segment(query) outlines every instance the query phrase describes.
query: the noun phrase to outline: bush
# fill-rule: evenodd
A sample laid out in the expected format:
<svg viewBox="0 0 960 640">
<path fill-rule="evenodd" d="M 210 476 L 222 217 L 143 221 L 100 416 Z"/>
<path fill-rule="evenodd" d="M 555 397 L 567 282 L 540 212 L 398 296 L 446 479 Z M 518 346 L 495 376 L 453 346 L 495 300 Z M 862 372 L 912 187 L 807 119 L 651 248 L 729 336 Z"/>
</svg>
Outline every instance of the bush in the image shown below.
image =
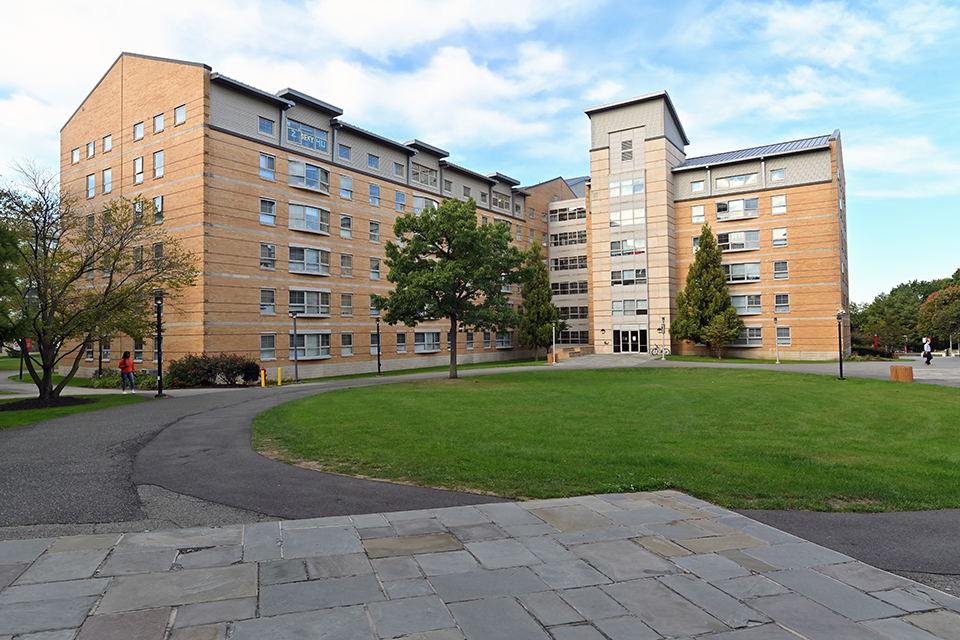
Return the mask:
<svg viewBox="0 0 960 640">
<path fill-rule="evenodd" d="M 242 376 L 244 384 L 258 383 L 260 379 L 260 373 L 261 367 L 256 361 L 248 361 L 244 363 L 242 370 Z"/>
<path fill-rule="evenodd" d="M 259 378 L 260 365 L 256 362 L 244 356 L 222 353 L 214 356 L 205 354 L 199 355 L 189 354 L 180 359 L 171 361 L 165 378 L 170 387 L 193 387 L 219 385 L 231 385 L 238 384 L 241 380 L 246 383 L 253 382 Z M 250 374 L 255 368 L 256 373 L 251 379 Z"/>
<path fill-rule="evenodd" d="M 102 376 L 93 376 L 91 387 L 98 389 L 108 389 L 121 388 L 121 379 L 119 370 L 115 369 L 105 369 Z M 156 390 L 158 386 L 156 376 L 139 371 L 135 371 L 134 376 L 134 385 L 135 389 L 148 390 Z"/>
<path fill-rule="evenodd" d="M 853 355 L 860 356 L 874 356 L 883 358 L 888 357 L 884 350 L 876 349 L 869 347 L 853 346 L 851 349 Z"/>
</svg>

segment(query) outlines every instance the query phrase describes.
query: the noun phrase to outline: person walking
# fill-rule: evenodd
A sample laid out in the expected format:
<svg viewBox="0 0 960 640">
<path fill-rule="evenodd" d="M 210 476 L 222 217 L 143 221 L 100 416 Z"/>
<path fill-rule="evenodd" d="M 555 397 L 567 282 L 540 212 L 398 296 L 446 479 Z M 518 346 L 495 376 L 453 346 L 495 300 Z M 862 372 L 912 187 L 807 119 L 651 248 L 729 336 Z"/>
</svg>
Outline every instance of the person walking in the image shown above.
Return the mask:
<svg viewBox="0 0 960 640">
<path fill-rule="evenodd" d="M 135 394 L 134 383 L 134 373 L 135 369 L 134 362 L 129 351 L 125 351 L 119 363 L 121 375 L 122 393 L 127 394 L 126 387 L 129 381 L 130 393 Z"/>
<path fill-rule="evenodd" d="M 924 358 L 927 366 L 931 366 L 932 354 L 931 338 L 924 338 Z"/>
</svg>

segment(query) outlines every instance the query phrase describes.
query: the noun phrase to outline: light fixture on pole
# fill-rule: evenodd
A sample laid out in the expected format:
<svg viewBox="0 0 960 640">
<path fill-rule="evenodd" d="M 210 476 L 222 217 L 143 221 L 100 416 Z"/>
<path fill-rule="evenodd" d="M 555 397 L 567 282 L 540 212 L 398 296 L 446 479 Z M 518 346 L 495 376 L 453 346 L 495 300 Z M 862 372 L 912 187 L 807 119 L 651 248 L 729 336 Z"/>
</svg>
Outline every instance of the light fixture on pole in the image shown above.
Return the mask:
<svg viewBox="0 0 960 640">
<path fill-rule="evenodd" d="M 842 381 L 845 380 L 843 373 L 843 348 L 842 325 L 843 319 L 845 312 L 842 308 L 838 310 L 836 315 L 838 326 L 838 344 L 839 366 L 839 376 L 838 380 Z"/>
<path fill-rule="evenodd" d="M 157 369 L 158 391 L 155 398 L 167 398 L 163 391 L 163 346 L 162 325 L 163 303 L 163 291 L 158 289 L 154 291 L 154 298 L 156 317 L 156 349 Z"/>
<path fill-rule="evenodd" d="M 776 364 L 780 364 L 779 355 L 779 349 L 778 328 L 777 330 L 778 322 L 778 318 L 774 317 L 775 334 L 776 358 Z"/>
<path fill-rule="evenodd" d="M 662 345 L 662 352 L 661 350 L 662 355 L 661 360 L 666 360 L 666 356 L 665 339 L 666 332 L 665 317 L 662 317 L 661 320 Z"/>
<path fill-rule="evenodd" d="M 300 383 L 298 367 L 298 344 L 297 321 L 298 311 L 289 311 L 289 315 L 293 321 L 293 348 L 295 371 L 295 378 L 294 382 Z"/>
<path fill-rule="evenodd" d="M 378 317 L 376 318 L 377 340 L 377 375 L 378 377 L 382 376 L 381 369 L 381 347 L 382 341 L 380 329 L 380 318 Z"/>
</svg>

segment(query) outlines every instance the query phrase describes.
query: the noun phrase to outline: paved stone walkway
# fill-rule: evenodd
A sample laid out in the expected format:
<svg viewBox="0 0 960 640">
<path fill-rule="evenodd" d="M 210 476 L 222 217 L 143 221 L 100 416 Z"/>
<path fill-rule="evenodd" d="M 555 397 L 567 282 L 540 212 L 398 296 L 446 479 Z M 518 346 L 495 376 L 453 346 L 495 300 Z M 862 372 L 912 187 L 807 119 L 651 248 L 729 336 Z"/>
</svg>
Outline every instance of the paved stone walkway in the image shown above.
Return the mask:
<svg viewBox="0 0 960 640">
<path fill-rule="evenodd" d="M 960 599 L 876 569 L 733 512 L 673 491 L 517 502 L 159 532 L 92 535 L 0 542 L 0 640 L 300 640 L 305 638 L 439 640 L 636 640 L 695 637 L 722 640 L 947 640 L 960 638 Z"/>
</svg>

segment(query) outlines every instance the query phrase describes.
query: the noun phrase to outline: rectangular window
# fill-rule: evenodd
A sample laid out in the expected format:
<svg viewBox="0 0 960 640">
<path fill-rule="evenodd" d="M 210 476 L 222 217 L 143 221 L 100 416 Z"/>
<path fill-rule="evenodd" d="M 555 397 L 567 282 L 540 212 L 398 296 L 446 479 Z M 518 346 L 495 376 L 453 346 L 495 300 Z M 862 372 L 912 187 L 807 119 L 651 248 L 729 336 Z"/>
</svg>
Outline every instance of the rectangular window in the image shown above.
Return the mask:
<svg viewBox="0 0 960 640">
<path fill-rule="evenodd" d="M 704 187 L 704 180 L 696 181 L 691 182 L 691 192 L 699 192 L 703 191 Z"/>
<path fill-rule="evenodd" d="M 623 239 L 625 240 L 614 241 L 610 242 L 610 256 L 615 257 L 645 254 L 645 240 L 641 239 Z"/>
<path fill-rule="evenodd" d="M 588 306 L 571 306 L 573 307 L 559 306 L 560 318 L 564 320 L 588 319 Z M 623 306 L 625 302 L 630 302 L 629 315 L 635 315 L 634 309 L 636 301 L 613 301 L 613 310 L 612 315 L 624 315 L 623 310 Z"/>
<path fill-rule="evenodd" d="M 627 226 L 637 224 L 643 224 L 645 221 L 645 208 L 639 208 L 635 209 L 618 209 L 610 211 L 610 226 L 613 227 Z"/>
<path fill-rule="evenodd" d="M 260 334 L 260 360 L 276 360 L 276 338 L 275 334 Z"/>
<path fill-rule="evenodd" d="M 86 189 L 87 199 L 95 197 L 95 174 L 90 174 L 86 176 Z"/>
<path fill-rule="evenodd" d="M 144 123 L 142 122 L 134 124 L 133 137 L 135 141 L 140 140 L 144 137 Z"/>
<path fill-rule="evenodd" d="M 406 198 L 406 193 L 398 191 L 396 193 L 396 211 L 401 212 L 405 212 Z"/>
<path fill-rule="evenodd" d="M 781 181 L 785 179 L 785 169 L 775 169 L 771 170 L 770 177 L 771 181 Z"/>
<path fill-rule="evenodd" d="M 536 235 L 535 229 L 530 228 L 529 233 L 529 241 L 532 245 L 536 240 L 535 234 Z"/>
<path fill-rule="evenodd" d="M 516 226 L 516 233 L 515 237 L 518 242 L 523 240 L 523 233 L 522 226 L 518 224 Z"/>
<path fill-rule="evenodd" d="M 329 172 L 325 169 L 321 167 L 307 163 L 290 160 L 289 163 L 289 185 L 296 186 L 329 192 Z"/>
<path fill-rule="evenodd" d="M 507 332 L 496 332 L 496 348 L 500 349 L 511 348 L 513 347 L 513 334 L 512 330 Z"/>
<path fill-rule="evenodd" d="M 611 271 L 611 286 L 626 286 L 646 284 L 646 269 L 629 269 L 625 270 Z"/>
<path fill-rule="evenodd" d="M 642 177 L 616 182 L 611 182 L 609 186 L 609 197 L 624 197 L 633 195 L 643 193 L 645 189 L 645 179 Z"/>
<path fill-rule="evenodd" d="M 317 316 L 315 315 L 330 316 L 330 293 L 322 291 L 302 290 L 289 290 L 289 305 L 288 310 L 303 315 Z"/>
<path fill-rule="evenodd" d="M 184 124 L 186 120 L 186 105 L 184 104 L 176 107 L 174 111 L 175 119 L 175 126 L 178 125 Z"/>
<path fill-rule="evenodd" d="M 352 238 L 352 216 L 340 215 L 340 236 L 343 238 Z"/>
<path fill-rule="evenodd" d="M 406 353 L 406 332 L 397 332 L 396 337 L 397 353 Z"/>
<path fill-rule="evenodd" d="M 289 359 L 293 360 L 296 351 L 296 359 L 307 358 L 327 357 L 330 356 L 330 333 L 324 333 L 320 334 L 314 333 L 305 333 L 307 334 L 289 335 Z"/>
<path fill-rule="evenodd" d="M 412 180 L 415 182 L 433 187 L 437 187 L 438 174 L 437 170 L 413 163 L 412 174 Z"/>
<path fill-rule="evenodd" d="M 289 228 L 329 234 L 330 226 L 329 219 L 331 214 L 327 210 L 305 205 L 290 204 L 289 207 Z"/>
<path fill-rule="evenodd" d="M 370 257 L 370 280 L 381 280 L 381 262 L 380 258 L 374 257 Z"/>
<path fill-rule="evenodd" d="M 758 314 L 762 312 L 761 299 L 761 295 L 736 295 L 731 297 L 732 303 L 738 314 Z"/>
<path fill-rule="evenodd" d="M 274 121 L 260 116 L 258 119 L 258 129 L 259 133 L 266 135 L 274 135 Z"/>
<path fill-rule="evenodd" d="M 276 268 L 276 245 L 271 243 L 260 243 L 260 269 L 273 270 Z"/>
<path fill-rule="evenodd" d="M 509 209 L 509 196 L 495 191 L 493 193 L 493 206 L 503 209 Z"/>
<path fill-rule="evenodd" d="M 376 184 L 369 184 L 369 202 L 371 205 L 378 206 L 380 205 L 380 186 Z"/>
<path fill-rule="evenodd" d="M 353 178 L 348 176 L 341 175 L 340 180 L 340 198 L 351 200 L 352 199 L 353 185 Z"/>
<path fill-rule="evenodd" d="M 790 313 L 790 301 L 789 294 L 775 294 L 775 313 Z"/>
<path fill-rule="evenodd" d="M 551 283 L 551 287 L 553 295 L 567 295 L 588 294 L 588 281 L 573 281 L 571 282 L 555 282 Z"/>
<path fill-rule="evenodd" d="M 341 333 L 341 356 L 353 356 L 353 333 Z"/>
<path fill-rule="evenodd" d="M 142 156 L 134 159 L 133 164 L 134 184 L 141 184 L 144 179 L 143 158 Z"/>
<path fill-rule="evenodd" d="M 469 198 L 471 194 L 471 188 L 467 186 L 463 186 L 462 191 L 464 199 L 465 198 Z"/>
<path fill-rule="evenodd" d="M 488 194 L 485 192 L 481 192 L 480 195 L 480 200 L 481 204 L 486 204 L 488 199 Z"/>
<path fill-rule="evenodd" d="M 267 154 L 260 154 L 260 176 L 262 179 L 275 180 L 275 157 Z"/>
<path fill-rule="evenodd" d="M 351 148 L 348 146 L 340 144 L 342 145 L 338 145 L 338 154 L 339 158 L 346 160 L 350 160 L 351 156 Z"/>
<path fill-rule="evenodd" d="M 306 148 L 323 152 L 327 152 L 327 132 L 296 121 L 287 119 L 287 139 L 288 141 Z"/>
<path fill-rule="evenodd" d="M 444 180 L 444 192 L 448 193 L 452 193 L 453 189 L 453 185 L 452 181 L 448 180 Z"/>
<path fill-rule="evenodd" d="M 163 268 L 163 244 L 159 242 L 153 244 L 153 268 L 158 271 Z"/>
<path fill-rule="evenodd" d="M 95 153 L 95 144 L 92 140 L 91 142 L 87 143 L 86 150 L 86 156 L 88 159 L 94 157 Z"/>
<path fill-rule="evenodd" d="M 778 326 L 776 330 L 776 335 L 777 345 L 782 346 L 791 346 L 791 327 L 780 327 Z"/>
<path fill-rule="evenodd" d="M 779 215 L 787 213 L 786 195 L 775 195 L 771 197 L 771 209 L 773 215 Z"/>
<path fill-rule="evenodd" d="M 758 184 L 758 174 L 754 173 L 742 175 L 716 179 L 716 189 L 723 189 L 744 188 L 744 187 Z"/>
<path fill-rule="evenodd" d="M 582 207 L 577 208 L 561 208 L 551 212 L 549 218 L 551 222 L 559 222 L 577 220 L 586 218 L 586 209 Z M 631 214 L 632 216 L 636 214 Z"/>
<path fill-rule="evenodd" d="M 71 150 L 71 164 L 75 164 L 79 163 L 80 159 L 80 151 L 79 147 Z"/>
<path fill-rule="evenodd" d="M 161 149 L 161 151 L 154 152 L 153 157 L 153 175 L 154 179 L 163 177 L 164 173 L 164 153 Z"/>
<path fill-rule="evenodd" d="M 106 153 L 112 150 L 112 135 L 108 134 L 108 135 L 104 136 L 102 140 L 102 153 Z"/>
<path fill-rule="evenodd" d="M 483 336 L 484 348 L 488 350 L 491 346 L 491 332 L 487 331 L 483 331 Z"/>
<path fill-rule="evenodd" d="M 162 224 L 164 218 L 163 214 L 164 212 L 163 195 L 153 197 L 154 220 L 154 224 Z"/>
<path fill-rule="evenodd" d="M 738 219 L 755 218 L 759 216 L 758 198 L 752 198 L 741 200 L 733 200 L 725 202 L 716 202 L 717 221 Z"/>
<path fill-rule="evenodd" d="M 276 293 L 274 289 L 260 289 L 260 315 L 275 315 L 276 309 Z"/>
<path fill-rule="evenodd" d="M 342 293 L 340 297 L 340 316 L 351 317 L 353 316 L 353 293 Z"/>
<path fill-rule="evenodd" d="M 370 317 L 380 317 L 380 310 L 379 306 L 376 302 L 374 296 L 370 295 Z"/>
<path fill-rule="evenodd" d="M 276 213 L 276 204 L 273 200 L 260 199 L 260 215 L 259 220 L 261 224 L 270 225 L 275 225 Z"/>
<path fill-rule="evenodd" d="M 134 361 L 139 362 L 143 361 L 143 341 L 135 339 L 133 347 L 133 357 Z"/>
<path fill-rule="evenodd" d="M 773 228 L 772 233 L 772 243 L 774 247 L 783 247 L 788 245 L 787 236 L 787 227 L 781 227 L 779 228 Z"/>
<path fill-rule="evenodd" d="M 369 221 L 369 238 L 370 242 L 380 243 L 380 236 L 380 222 L 376 221 Z"/>
<path fill-rule="evenodd" d="M 467 331 L 465 335 L 465 349 L 474 349 L 474 331 Z"/>
<path fill-rule="evenodd" d="M 440 331 L 434 332 L 415 332 L 415 352 L 433 352 L 440 351 Z"/>
<path fill-rule="evenodd" d="M 379 169 L 379 157 L 368 153 L 368 168 L 375 169 Z"/>
<path fill-rule="evenodd" d="M 774 279 L 788 279 L 789 277 L 788 261 L 774 261 Z"/>
<path fill-rule="evenodd" d="M 554 271 L 587 269 L 587 258 L 586 254 L 581 256 L 577 256 L 560 258 L 552 258 L 550 262 L 550 270 Z"/>
<path fill-rule="evenodd" d="M 370 332 L 370 355 L 378 355 L 380 351 L 380 346 L 379 341 L 380 335 L 376 332 Z"/>
<path fill-rule="evenodd" d="M 644 299 L 639 300 L 611 300 L 612 316 L 628 316 L 647 315 L 648 311 L 648 302 Z M 571 319 L 587 319 L 586 307 L 579 307 L 582 318 L 575 318 L 571 315 Z M 578 309 L 576 306 L 569 309 Z"/>
<path fill-rule="evenodd" d="M 143 268 L 143 250 L 142 246 L 133 246 L 133 262 L 132 266 L 135 273 L 141 272 Z"/>
<path fill-rule="evenodd" d="M 163 131 L 164 127 L 164 116 L 162 113 L 154 116 L 153 121 L 154 132 L 155 134 Z"/>
<path fill-rule="evenodd" d="M 289 249 L 289 271 L 294 272 L 301 272 L 311 274 L 329 275 L 329 263 L 330 255 L 329 251 L 313 248 L 291 246 Z"/>
<path fill-rule="evenodd" d="M 705 222 L 704 204 L 698 205 L 693 205 L 691 209 L 691 222 L 701 224 Z"/>
<path fill-rule="evenodd" d="M 350 254 L 341 254 L 340 263 L 340 272 L 341 276 L 346 277 L 352 277 L 353 273 L 353 256 Z"/>
<path fill-rule="evenodd" d="M 754 262 L 752 263 L 745 263 L 726 265 L 721 265 L 726 277 L 728 283 L 744 282 L 751 281 L 760 281 L 760 262 Z"/>
<path fill-rule="evenodd" d="M 757 347 L 762 346 L 762 327 L 746 327 L 738 337 L 730 342 L 731 346 L 742 346 Z"/>
<path fill-rule="evenodd" d="M 394 163 L 394 175 L 402 178 L 405 174 L 404 165 L 400 163 Z"/>
<path fill-rule="evenodd" d="M 760 248 L 759 230 L 754 231 L 741 231 L 717 234 L 717 246 L 723 251 L 755 250 Z"/>
<path fill-rule="evenodd" d="M 432 208 L 434 209 L 438 208 L 439 204 L 437 201 L 430 198 L 414 195 L 413 198 L 413 212 L 417 215 L 421 214 L 425 210 Z"/>
<path fill-rule="evenodd" d="M 111 193 L 112 189 L 112 168 L 107 168 L 102 171 L 102 183 L 103 193 L 107 194 Z"/>
</svg>

